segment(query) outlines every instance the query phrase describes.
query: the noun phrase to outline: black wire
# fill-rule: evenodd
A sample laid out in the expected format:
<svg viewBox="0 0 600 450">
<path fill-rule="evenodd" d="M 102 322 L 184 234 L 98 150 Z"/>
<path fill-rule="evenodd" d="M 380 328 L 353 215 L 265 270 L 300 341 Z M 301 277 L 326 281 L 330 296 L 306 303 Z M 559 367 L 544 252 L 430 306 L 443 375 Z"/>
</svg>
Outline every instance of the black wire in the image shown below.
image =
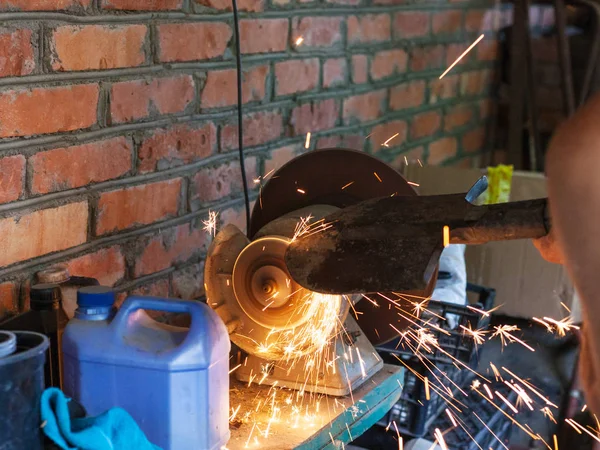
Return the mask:
<svg viewBox="0 0 600 450">
<path fill-rule="evenodd" d="M 249 196 L 245 166 L 245 161 L 243 149 L 243 124 L 242 101 L 242 73 L 241 50 L 238 11 L 237 0 L 232 0 L 232 4 L 234 20 L 236 56 L 237 68 L 237 99 L 238 121 L 238 145 L 240 165 L 241 174 L 243 186 L 246 212 L 246 219 L 247 231 L 248 237 L 250 232 L 250 207 Z"/>
</svg>

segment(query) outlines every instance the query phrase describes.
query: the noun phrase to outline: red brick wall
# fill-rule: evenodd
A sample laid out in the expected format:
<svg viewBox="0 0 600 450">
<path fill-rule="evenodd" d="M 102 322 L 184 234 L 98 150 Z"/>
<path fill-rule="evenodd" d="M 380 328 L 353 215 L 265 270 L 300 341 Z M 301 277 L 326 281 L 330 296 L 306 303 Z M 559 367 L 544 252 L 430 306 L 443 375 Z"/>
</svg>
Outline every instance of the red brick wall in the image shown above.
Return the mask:
<svg viewBox="0 0 600 450">
<path fill-rule="evenodd" d="M 243 223 L 237 140 L 233 22 L 229 0 L 0 0 L 3 22 L 0 35 L 0 314 L 25 306 L 25 287 L 37 270 L 58 263 L 66 263 L 74 274 L 95 276 L 125 292 L 141 292 L 194 298 L 202 294 L 202 262 L 209 238 L 201 228 L 209 209 L 219 211 L 221 222 Z M 306 133 L 312 132 L 311 148 L 338 145 L 367 150 L 396 165 L 408 158 L 430 163 L 473 165 L 485 147 L 496 53 L 491 12 L 475 1 L 409 3 L 393 0 L 239 0 L 242 11 L 241 29 L 245 74 L 244 82 L 246 163 L 250 179 L 270 171 L 304 150 Z M 490 31 L 488 38 L 443 80 L 437 77 L 484 30 Z M 387 147 L 381 144 L 398 132 Z"/>
</svg>

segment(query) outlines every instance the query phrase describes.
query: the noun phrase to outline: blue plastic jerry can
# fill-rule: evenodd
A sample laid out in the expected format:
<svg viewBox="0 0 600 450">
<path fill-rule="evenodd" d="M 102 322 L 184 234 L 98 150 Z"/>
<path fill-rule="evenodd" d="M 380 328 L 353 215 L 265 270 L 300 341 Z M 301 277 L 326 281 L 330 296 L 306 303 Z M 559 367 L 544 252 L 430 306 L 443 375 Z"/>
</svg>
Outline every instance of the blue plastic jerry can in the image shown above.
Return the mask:
<svg viewBox="0 0 600 450">
<path fill-rule="evenodd" d="M 118 312 L 113 312 L 114 294 L 111 289 L 96 286 L 82 288 L 78 294 L 78 307 L 75 317 L 68 323 L 63 336 L 64 370 L 64 392 L 81 403 L 92 417 L 114 407 L 121 407 L 131 415 L 151 442 L 166 450 L 220 449 L 229 440 L 229 386 L 228 365 L 230 342 L 225 326 L 215 312 L 206 305 L 199 302 L 162 298 L 136 296 L 127 298 Z M 176 327 L 157 322 L 144 311 L 149 310 L 189 314 L 191 321 L 190 328 Z"/>
</svg>

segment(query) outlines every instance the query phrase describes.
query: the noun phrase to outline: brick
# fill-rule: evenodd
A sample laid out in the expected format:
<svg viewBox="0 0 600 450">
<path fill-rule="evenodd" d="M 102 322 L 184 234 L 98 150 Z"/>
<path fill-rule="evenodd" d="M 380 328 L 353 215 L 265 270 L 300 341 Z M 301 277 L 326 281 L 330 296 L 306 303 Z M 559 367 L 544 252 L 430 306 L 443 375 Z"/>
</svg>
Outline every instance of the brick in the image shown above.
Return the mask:
<svg viewBox="0 0 600 450">
<path fill-rule="evenodd" d="M 391 18 L 389 14 L 371 14 L 362 16 L 350 16 L 347 20 L 348 43 L 353 44 L 383 42 L 391 39 Z"/>
<path fill-rule="evenodd" d="M 338 135 L 322 137 L 318 139 L 316 147 L 320 149 L 325 148 L 345 148 L 359 150 L 359 151 L 366 150 L 366 143 L 365 136 L 360 135 L 356 134 L 351 134 L 349 135 L 344 135 L 340 136 Z"/>
<path fill-rule="evenodd" d="M 16 313 L 18 310 L 18 285 L 14 282 L 4 282 L 0 284 L 0 318 L 3 319 L 8 315 L 6 314 Z"/>
<path fill-rule="evenodd" d="M 457 142 L 455 138 L 446 137 L 429 144 L 429 155 L 427 161 L 428 164 L 435 165 L 439 164 L 450 158 L 456 156 L 457 148 Z"/>
<path fill-rule="evenodd" d="M 30 259 L 54 252 L 67 249 L 85 243 L 87 238 L 88 208 L 87 202 L 78 202 L 52 208 L 45 209 L 0 219 L 0 259 L 0 266 L 4 267 L 14 263 Z"/>
<path fill-rule="evenodd" d="M 32 44 L 33 32 L 29 29 L 19 29 L 15 30 L 6 30 L 0 31 L 0 77 L 13 76 L 19 76 L 31 74 L 36 67 L 34 49 Z"/>
<path fill-rule="evenodd" d="M 323 87 L 326 88 L 334 87 L 346 84 L 347 64 L 346 59 L 342 58 L 338 58 L 336 59 L 328 59 L 324 62 L 323 67 Z"/>
<path fill-rule="evenodd" d="M 487 31 L 485 28 L 485 22 L 486 10 L 473 10 L 471 11 L 467 11 L 465 17 L 465 23 L 464 27 L 465 31 L 470 33 Z"/>
<path fill-rule="evenodd" d="M 208 108 L 230 106 L 237 104 L 237 74 L 235 69 L 226 69 L 228 70 L 209 71 L 206 80 L 201 96 L 201 104 L 202 108 Z M 243 71 L 242 94 L 243 102 L 260 101 L 264 100 L 266 93 L 266 82 L 269 71 L 269 66 L 265 65 L 247 69 Z"/>
<path fill-rule="evenodd" d="M 453 34 L 462 30 L 462 25 L 463 13 L 459 10 L 450 10 L 448 11 L 438 12 L 433 14 L 432 21 L 432 29 L 434 34 Z"/>
<path fill-rule="evenodd" d="M 141 11 L 155 11 L 174 10 L 182 8 L 183 4 L 183 0 L 101 0 L 100 5 L 101 8 L 109 10 L 118 10 Z"/>
<path fill-rule="evenodd" d="M 191 227 L 190 224 L 184 224 L 173 228 L 165 230 L 161 230 L 160 234 L 148 240 L 144 240 L 137 245 L 137 254 L 135 260 L 135 264 L 134 275 L 138 277 L 162 271 L 174 265 L 187 261 L 195 256 L 198 257 L 201 253 L 205 252 L 209 241 L 209 236 L 207 232 L 201 229 Z"/>
<path fill-rule="evenodd" d="M 386 99 L 386 94 L 385 90 L 378 90 L 380 91 L 375 91 L 345 98 L 343 105 L 343 117 L 345 125 L 356 121 L 363 122 L 375 119 L 382 115 L 384 103 Z"/>
<path fill-rule="evenodd" d="M 204 285 L 204 263 L 198 263 L 174 272 L 172 279 L 172 287 L 174 297 L 186 300 L 191 300 L 200 298 L 205 294 Z"/>
<path fill-rule="evenodd" d="M 264 10 L 264 6 L 265 0 L 238 0 L 238 9 L 241 11 L 260 12 Z M 214 9 L 232 11 L 232 2 L 229 0 L 195 0 L 196 4 L 212 8 Z"/>
<path fill-rule="evenodd" d="M 145 283 L 131 291 L 130 295 L 135 295 L 156 297 L 169 298 L 170 296 L 169 281 L 170 280 L 166 279 L 159 280 Z M 146 311 L 150 317 L 154 319 L 154 320 L 161 319 L 168 313 L 166 313 L 159 311 L 149 310 L 151 311 Z"/>
<path fill-rule="evenodd" d="M 297 153 L 297 149 L 293 146 L 288 146 L 271 150 L 268 157 L 264 162 L 264 174 L 267 174 L 274 170 L 276 170 L 295 157 Z"/>
<path fill-rule="evenodd" d="M 396 147 L 404 144 L 407 138 L 408 128 L 405 121 L 398 120 L 385 123 L 377 126 L 372 129 L 372 133 L 369 138 L 373 151 L 376 152 L 386 147 Z"/>
<path fill-rule="evenodd" d="M 441 45 L 434 45 L 436 46 L 417 47 L 410 50 L 410 69 L 413 71 L 419 71 L 435 69 L 440 69 L 445 66 L 444 53 L 444 47 Z"/>
<path fill-rule="evenodd" d="M 441 127 L 441 117 L 439 113 L 434 111 L 430 111 L 416 115 L 413 118 L 411 126 L 411 139 L 419 139 L 433 135 L 439 131 Z"/>
<path fill-rule="evenodd" d="M 275 64 L 276 95 L 287 95 L 295 93 L 313 90 L 318 86 L 319 80 L 319 69 L 320 67 L 318 58 L 303 60 L 291 60 L 278 63 Z"/>
<path fill-rule="evenodd" d="M 366 55 L 352 55 L 352 79 L 353 83 L 358 84 L 366 83 L 368 81 L 367 77 L 368 73 L 368 60 Z"/>
<path fill-rule="evenodd" d="M 408 56 L 404 50 L 400 49 L 395 49 L 393 50 L 389 50 L 378 52 L 374 57 L 371 64 L 370 74 L 372 79 L 376 80 L 388 77 L 395 74 L 405 72 L 407 68 Z"/>
<path fill-rule="evenodd" d="M 197 173 L 193 179 L 193 186 L 192 201 L 196 206 L 241 193 L 243 188 L 240 172 L 239 161 L 233 161 L 217 167 L 211 168 L 203 168 Z M 246 157 L 245 162 L 246 171 L 249 183 L 253 183 L 253 179 L 257 177 L 257 162 L 255 157 Z"/>
<path fill-rule="evenodd" d="M 394 17 L 394 24 L 393 28 L 395 38 L 408 38 L 423 37 L 428 35 L 430 31 L 430 14 L 427 12 L 398 12 Z"/>
<path fill-rule="evenodd" d="M 99 235 L 140 225 L 150 224 L 177 215 L 179 208 L 182 179 L 173 179 L 101 193 L 98 202 L 96 225 L 96 234 Z"/>
<path fill-rule="evenodd" d="M 295 41 L 297 37 L 303 37 L 303 42 L 300 50 L 304 48 L 325 47 L 337 46 L 342 43 L 342 33 L 341 29 L 342 19 L 339 17 L 305 17 L 303 18 L 294 18 L 292 21 L 292 39 Z"/>
<path fill-rule="evenodd" d="M 459 128 L 467 124 L 472 120 L 473 116 L 473 109 L 466 105 L 458 105 L 445 114 L 444 121 L 444 127 L 445 131 L 451 131 L 457 128 Z"/>
<path fill-rule="evenodd" d="M 481 61 L 495 61 L 498 59 L 499 47 L 499 42 L 496 40 L 483 40 L 478 44 L 477 49 L 477 59 Z"/>
<path fill-rule="evenodd" d="M 326 136 L 318 138 L 316 145 L 316 149 L 333 148 L 340 147 L 342 142 L 342 137 L 338 135 L 334 135 L 330 136 Z"/>
<path fill-rule="evenodd" d="M 225 23 L 210 22 L 212 23 L 184 23 L 162 24 L 157 27 L 158 34 L 159 56 L 161 62 L 168 62 L 202 60 L 212 59 L 222 56 L 227 48 L 232 36 L 232 32 L 231 27 Z"/>
<path fill-rule="evenodd" d="M 148 30 L 145 25 L 130 25 L 116 26 L 94 25 L 65 25 L 57 28 L 53 31 L 50 43 L 51 63 L 53 71 L 73 71 L 107 69 L 141 66 L 145 63 L 145 55 L 144 46 Z"/>
<path fill-rule="evenodd" d="M 258 19 L 254 20 L 240 20 L 241 50 L 243 54 L 281 52 L 286 50 L 288 42 L 289 31 L 287 19 Z"/>
<path fill-rule="evenodd" d="M 327 130 L 333 128 L 337 125 L 340 109 L 340 105 L 336 99 L 326 99 L 328 100 L 316 101 L 298 106 L 292 111 L 290 123 L 293 127 L 295 135 L 302 135 L 309 132 L 313 133 L 317 131 Z"/>
<path fill-rule="evenodd" d="M 457 96 L 460 77 L 459 75 L 446 75 L 444 78 L 431 80 L 429 84 L 430 96 L 430 103 L 436 103 L 442 100 L 446 100 Z"/>
<path fill-rule="evenodd" d="M 227 209 L 223 211 L 220 215 L 220 220 L 222 224 L 232 224 L 245 233 L 246 231 L 246 217 L 245 210 L 243 206 L 236 206 Z"/>
<path fill-rule="evenodd" d="M 125 277 L 125 258 L 119 246 L 112 246 L 101 250 L 78 257 L 67 262 L 66 265 L 71 275 L 95 278 L 104 286 L 113 286 Z"/>
<path fill-rule="evenodd" d="M 84 7 L 90 7 L 92 0 L 0 0 L 0 9 L 3 10 L 38 11 L 53 11 L 71 9 L 76 9 Z"/>
<path fill-rule="evenodd" d="M 21 155 L 17 155 L 15 156 L 9 156 L 0 159 L 0 204 L 10 202 L 19 199 L 23 191 L 23 180 L 25 172 L 25 157 Z"/>
<path fill-rule="evenodd" d="M 464 151 L 468 153 L 472 153 L 484 150 L 486 145 L 486 131 L 485 127 L 479 127 L 464 134 L 462 138 L 462 147 Z"/>
<path fill-rule="evenodd" d="M 0 92 L 0 137 L 10 137 L 70 131 L 89 127 L 95 124 L 97 120 L 97 107 L 99 91 L 97 84 L 78 85 L 44 88 L 23 89 Z"/>
<path fill-rule="evenodd" d="M 30 158 L 31 182 L 31 190 L 33 194 L 42 194 L 75 188 L 120 177 L 132 170 L 132 140 L 122 137 L 112 139 L 81 145 L 55 149 L 37 153 Z"/>
<path fill-rule="evenodd" d="M 413 81 L 400 84 L 390 89 L 390 99 L 389 103 L 392 110 L 399 110 L 421 106 L 425 103 L 425 92 L 426 84 L 424 80 L 420 80 L 418 81 Z"/>
<path fill-rule="evenodd" d="M 171 128 L 155 130 L 147 137 L 143 139 L 138 152 L 139 163 L 138 172 L 143 173 L 166 169 L 194 162 L 210 156 L 215 152 L 217 136 L 215 124 L 209 123 L 201 127 L 196 127 L 184 124 L 172 126 Z"/>
<path fill-rule="evenodd" d="M 491 100 L 493 99 L 488 98 L 487 99 L 481 100 L 479 103 L 479 109 L 480 119 L 485 120 L 486 120 L 493 115 L 494 111 L 494 101 Z"/>
<path fill-rule="evenodd" d="M 245 147 L 250 147 L 263 144 L 281 137 L 283 133 L 283 119 L 280 112 L 257 112 L 244 117 L 243 121 L 244 133 L 244 141 L 243 143 Z M 238 128 L 237 124 L 231 124 L 223 127 L 221 131 L 221 146 L 223 151 L 230 151 L 238 148 Z"/>
<path fill-rule="evenodd" d="M 183 113 L 194 100 L 195 96 L 195 87 L 193 78 L 189 75 L 183 75 L 178 77 L 154 79 L 150 81 L 142 80 L 120 82 L 112 84 L 110 108 L 112 121 L 116 123 L 128 122 L 164 114 Z"/>
<path fill-rule="evenodd" d="M 486 91 L 492 82 L 491 78 L 492 74 L 491 71 L 485 70 L 475 71 L 464 73 L 460 75 L 460 91 L 461 95 L 470 96 L 480 95 Z"/>
<path fill-rule="evenodd" d="M 454 63 L 467 48 L 468 46 L 462 43 L 458 44 L 451 44 L 447 46 L 446 59 L 446 66 L 449 66 Z M 465 65 L 472 61 L 475 55 L 475 52 L 470 52 L 461 59 L 461 60 L 457 62 L 455 67 L 458 67 L 462 65 Z"/>
</svg>

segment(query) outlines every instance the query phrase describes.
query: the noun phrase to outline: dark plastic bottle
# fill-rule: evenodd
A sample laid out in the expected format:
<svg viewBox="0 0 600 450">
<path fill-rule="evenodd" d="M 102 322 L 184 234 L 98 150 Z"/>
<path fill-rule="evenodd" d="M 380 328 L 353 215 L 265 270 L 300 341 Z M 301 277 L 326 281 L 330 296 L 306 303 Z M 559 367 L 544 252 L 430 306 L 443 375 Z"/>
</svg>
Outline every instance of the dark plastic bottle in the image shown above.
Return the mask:
<svg viewBox="0 0 600 450">
<path fill-rule="evenodd" d="M 44 373 L 46 387 L 62 387 L 62 361 L 61 348 L 62 334 L 67 323 L 68 318 L 62 306 L 61 288 L 55 284 L 39 284 L 31 287 L 30 292 L 30 310 L 22 314 L 10 318 L 0 324 L 0 329 L 12 331 L 33 331 L 47 336 L 50 342 L 47 352 Z"/>
</svg>

